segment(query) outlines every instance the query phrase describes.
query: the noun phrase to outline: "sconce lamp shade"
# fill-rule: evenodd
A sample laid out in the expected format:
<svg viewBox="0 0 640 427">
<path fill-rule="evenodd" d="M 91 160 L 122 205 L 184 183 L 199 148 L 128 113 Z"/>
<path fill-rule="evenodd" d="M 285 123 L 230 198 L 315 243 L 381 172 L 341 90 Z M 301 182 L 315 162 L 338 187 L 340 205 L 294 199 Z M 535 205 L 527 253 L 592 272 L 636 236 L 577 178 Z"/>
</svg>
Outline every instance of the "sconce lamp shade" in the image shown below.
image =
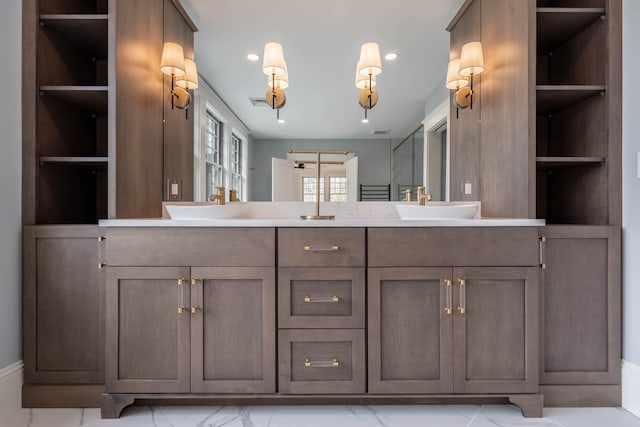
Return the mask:
<svg viewBox="0 0 640 427">
<path fill-rule="evenodd" d="M 374 42 L 363 43 L 361 47 L 358 71 L 361 75 L 368 75 L 370 74 L 374 76 L 379 75 L 382 71 L 380 52 L 378 44 Z"/>
<path fill-rule="evenodd" d="M 361 75 L 359 72 L 360 68 L 360 62 L 358 61 L 355 78 L 355 84 L 356 88 L 360 89 L 369 88 L 369 84 L 370 80 L 369 75 Z M 372 75 L 371 78 L 371 88 L 375 87 L 377 83 L 376 82 L 376 76 Z"/>
<path fill-rule="evenodd" d="M 271 75 L 267 78 L 268 82 L 268 86 L 273 89 L 274 81 L 275 79 L 275 86 L 276 88 L 285 89 L 289 87 L 289 82 L 288 71 L 285 63 L 285 72 L 284 74 L 280 76 L 276 76 L 274 79 L 272 75 Z"/>
<path fill-rule="evenodd" d="M 482 73 L 484 70 L 484 64 L 482 47 L 481 42 L 470 42 L 463 45 L 461 52 L 459 74 L 465 77 Z"/>
<path fill-rule="evenodd" d="M 269 42 L 265 44 L 263 59 L 263 73 L 270 76 L 274 75 L 277 77 L 284 75 L 286 70 L 286 66 L 282 47 L 279 43 L 273 42 Z"/>
<path fill-rule="evenodd" d="M 163 73 L 169 75 L 174 75 L 177 77 L 181 77 L 185 75 L 185 65 L 184 54 L 182 46 L 176 43 L 170 42 L 166 42 L 163 46 L 160 68 Z"/>
<path fill-rule="evenodd" d="M 467 79 L 459 75 L 460 58 L 449 60 L 447 72 L 446 81 L 446 87 L 449 89 L 458 89 L 467 86 L 469 83 Z"/>
<path fill-rule="evenodd" d="M 198 89 L 198 78 L 197 69 L 195 61 L 189 59 L 185 59 L 185 67 L 186 75 L 178 79 L 176 82 L 177 85 L 188 90 Z"/>
</svg>

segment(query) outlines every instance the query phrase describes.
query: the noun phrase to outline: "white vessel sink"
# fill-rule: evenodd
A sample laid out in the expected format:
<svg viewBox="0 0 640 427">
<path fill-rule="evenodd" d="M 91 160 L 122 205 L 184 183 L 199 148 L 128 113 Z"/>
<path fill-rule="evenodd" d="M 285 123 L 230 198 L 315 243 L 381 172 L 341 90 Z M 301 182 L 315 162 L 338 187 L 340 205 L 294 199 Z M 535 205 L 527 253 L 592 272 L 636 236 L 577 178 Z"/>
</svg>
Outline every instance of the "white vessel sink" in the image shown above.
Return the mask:
<svg viewBox="0 0 640 427">
<path fill-rule="evenodd" d="M 202 205 L 175 205 L 167 204 L 166 209 L 171 219 L 178 220 L 193 220 L 216 219 L 234 219 L 245 218 L 247 214 L 247 210 L 245 204 L 236 203 L 231 204 L 221 205 L 210 204 Z"/>
<path fill-rule="evenodd" d="M 435 204 L 429 202 L 423 206 L 415 204 L 396 204 L 396 209 L 399 215 L 402 220 L 441 220 L 464 219 L 471 219 L 475 217 L 479 206 L 475 204 L 457 204 L 449 205 Z"/>
</svg>

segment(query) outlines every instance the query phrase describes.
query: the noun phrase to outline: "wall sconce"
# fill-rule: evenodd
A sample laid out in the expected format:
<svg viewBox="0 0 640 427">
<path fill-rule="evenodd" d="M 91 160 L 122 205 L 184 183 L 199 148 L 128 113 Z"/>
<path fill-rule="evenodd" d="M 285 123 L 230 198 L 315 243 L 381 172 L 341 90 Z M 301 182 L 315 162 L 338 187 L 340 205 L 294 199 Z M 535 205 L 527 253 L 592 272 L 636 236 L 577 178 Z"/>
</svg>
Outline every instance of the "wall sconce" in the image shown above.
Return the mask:
<svg viewBox="0 0 640 427">
<path fill-rule="evenodd" d="M 470 42 L 463 45 L 461 52 L 460 62 L 458 74 L 461 76 L 470 78 L 470 85 L 469 94 L 470 108 L 473 109 L 473 83 L 474 75 L 480 75 L 484 70 L 484 65 L 482 45 L 481 42 Z"/>
<path fill-rule="evenodd" d="M 286 98 L 283 89 L 289 85 L 288 72 L 284 58 L 283 49 L 279 43 L 273 42 L 269 42 L 265 44 L 263 59 L 263 73 L 269 76 L 269 83 L 270 89 L 267 91 L 266 98 L 268 105 L 277 110 L 277 119 L 280 123 L 279 110 L 286 104 Z"/>
<path fill-rule="evenodd" d="M 467 108 L 470 104 L 470 93 L 469 82 L 465 77 L 460 76 L 459 72 L 460 58 L 449 60 L 446 79 L 446 87 L 457 92 L 454 94 L 453 101 L 456 106 L 456 118 L 458 118 L 458 108 Z"/>
<path fill-rule="evenodd" d="M 280 109 L 286 105 L 286 96 L 283 90 L 289 87 L 289 82 L 288 71 L 285 62 L 285 73 L 277 78 L 273 76 L 268 78 L 267 81 L 269 88 L 266 93 L 265 97 L 268 105 L 277 110 L 276 118 L 279 123 L 284 123 L 284 119 L 280 119 Z"/>
<path fill-rule="evenodd" d="M 377 83 L 376 80 L 376 76 L 362 75 L 359 72 L 362 67 L 359 60 L 356 67 L 355 84 L 356 88 L 360 89 L 359 98 L 358 98 L 360 106 L 365 109 L 365 116 L 362 122 L 368 123 L 367 110 L 372 108 L 376 105 L 379 98 L 379 94 L 375 87 Z"/>
<path fill-rule="evenodd" d="M 382 70 L 379 46 L 374 42 L 368 42 L 361 45 L 360 57 L 357 63 L 357 68 L 356 87 L 360 88 L 359 83 L 358 76 L 368 77 L 368 83 L 361 83 L 363 86 L 360 93 L 359 100 L 360 105 L 365 109 L 365 116 L 362 123 L 368 122 L 367 111 L 373 108 L 376 104 L 379 98 L 379 93 L 374 88 L 374 77 L 381 74 Z"/>
<path fill-rule="evenodd" d="M 184 54 L 183 47 L 177 43 L 169 42 L 164 43 L 160 68 L 163 73 L 171 76 L 171 89 L 169 93 L 172 108 L 186 109 L 190 103 L 191 97 L 188 91 L 198 87 L 198 80 L 196 64 L 194 60 L 184 58 Z M 185 116 L 188 118 L 188 109 Z"/>
</svg>

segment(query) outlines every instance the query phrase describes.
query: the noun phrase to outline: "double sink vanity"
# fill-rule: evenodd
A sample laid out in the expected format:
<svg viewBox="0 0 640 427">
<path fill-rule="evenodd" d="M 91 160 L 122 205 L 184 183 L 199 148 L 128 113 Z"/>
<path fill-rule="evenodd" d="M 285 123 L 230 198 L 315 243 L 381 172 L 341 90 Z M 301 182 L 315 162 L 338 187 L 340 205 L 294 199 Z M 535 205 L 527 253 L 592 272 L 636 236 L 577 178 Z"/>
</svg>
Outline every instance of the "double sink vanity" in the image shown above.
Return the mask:
<svg viewBox="0 0 640 427">
<path fill-rule="evenodd" d="M 118 417 L 123 408 L 137 401 L 187 401 L 206 400 L 218 403 L 326 403 L 422 403 L 446 401 L 510 401 L 520 406 L 526 416 L 542 416 L 542 396 L 539 389 L 539 280 L 541 257 L 539 230 L 545 223 L 538 219 L 479 219 L 479 203 L 445 203 L 422 206 L 381 202 L 322 204 L 323 213 L 335 214 L 335 221 L 306 221 L 298 219 L 312 204 L 289 202 L 256 202 L 224 205 L 167 205 L 168 218 L 153 220 L 110 220 L 100 221 L 105 279 L 105 390 L 101 403 L 104 417 Z M 469 218 L 449 218 L 472 206 Z M 404 220 L 405 207 L 414 207 Z"/>
</svg>

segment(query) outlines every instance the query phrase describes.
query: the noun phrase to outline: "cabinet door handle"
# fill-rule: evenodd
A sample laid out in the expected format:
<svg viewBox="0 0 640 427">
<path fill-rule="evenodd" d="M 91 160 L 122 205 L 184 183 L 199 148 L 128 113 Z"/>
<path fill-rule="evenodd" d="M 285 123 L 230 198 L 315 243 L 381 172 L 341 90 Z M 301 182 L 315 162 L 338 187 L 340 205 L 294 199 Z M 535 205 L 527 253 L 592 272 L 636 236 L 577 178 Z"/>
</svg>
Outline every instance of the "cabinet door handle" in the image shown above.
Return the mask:
<svg viewBox="0 0 640 427">
<path fill-rule="evenodd" d="M 542 270 L 546 269 L 546 264 L 544 261 L 544 245 L 546 241 L 546 237 L 544 236 L 540 236 L 538 240 L 539 240 L 539 266 Z"/>
<path fill-rule="evenodd" d="M 459 277 L 458 282 L 460 287 L 459 302 L 458 310 L 460 314 L 465 314 L 466 308 L 466 289 L 465 291 L 466 280 Z"/>
<path fill-rule="evenodd" d="M 197 278 L 192 278 L 191 281 L 191 285 L 198 285 L 196 284 L 200 283 L 201 279 Z"/>
<path fill-rule="evenodd" d="M 339 250 L 339 246 L 338 245 L 326 246 L 311 246 L 307 245 L 303 247 L 304 252 L 305 251 L 318 252 L 334 252 Z"/>
<path fill-rule="evenodd" d="M 201 309 L 201 308 L 197 306 L 192 306 L 191 309 L 191 313 L 194 314 L 202 310 Z"/>
<path fill-rule="evenodd" d="M 452 311 L 453 299 L 453 294 L 452 281 L 449 279 L 444 279 L 444 282 L 446 286 L 446 291 L 445 295 L 446 299 L 444 310 L 444 311 L 447 315 L 451 315 L 453 310 Z"/>
<path fill-rule="evenodd" d="M 339 362 L 336 357 L 331 360 L 325 361 L 312 361 L 308 358 L 305 358 L 305 364 L 304 362 L 305 367 L 309 367 L 330 368 L 336 368 L 340 366 Z"/>
<path fill-rule="evenodd" d="M 186 279 L 184 278 L 180 278 L 177 280 L 177 284 L 180 285 L 184 285 L 186 283 Z"/>
<path fill-rule="evenodd" d="M 317 297 L 304 296 L 304 302 L 307 303 L 336 303 L 340 301 L 340 297 L 333 295 L 335 296 L 330 296 L 322 297 L 324 296 Z"/>
<path fill-rule="evenodd" d="M 184 306 L 179 306 L 178 309 L 178 314 L 180 314 L 184 313 L 184 312 L 186 309 L 186 307 Z"/>
</svg>

